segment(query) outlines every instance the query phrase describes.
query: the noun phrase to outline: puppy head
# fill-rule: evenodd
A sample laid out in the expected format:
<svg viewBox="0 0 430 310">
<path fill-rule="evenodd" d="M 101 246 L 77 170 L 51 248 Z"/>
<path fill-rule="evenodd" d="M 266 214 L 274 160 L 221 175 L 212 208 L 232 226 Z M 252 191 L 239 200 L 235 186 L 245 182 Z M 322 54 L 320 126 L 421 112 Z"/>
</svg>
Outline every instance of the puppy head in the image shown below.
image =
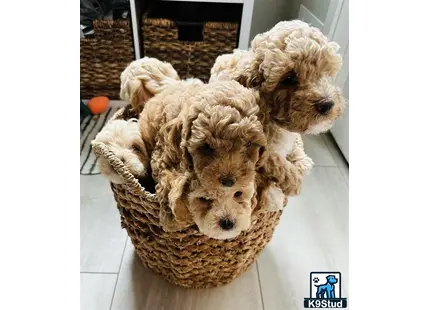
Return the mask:
<svg viewBox="0 0 430 310">
<path fill-rule="evenodd" d="M 120 77 L 121 81 L 120 99 L 129 101 L 133 109 L 138 110 L 142 108 L 144 103 L 158 93 L 164 90 L 167 86 L 180 80 L 177 73 L 170 63 L 163 62 L 155 58 L 146 57 L 136 60 L 130 63 L 122 73 Z"/>
<path fill-rule="evenodd" d="M 253 182 L 244 187 L 220 191 L 206 188 L 201 186 L 197 180 L 191 181 L 191 190 L 189 196 L 189 210 L 201 233 L 216 239 L 228 239 L 236 237 L 243 231 L 249 229 L 251 222 L 251 216 L 254 202 L 254 184 Z"/>
<path fill-rule="evenodd" d="M 269 114 L 271 120 L 280 126 L 292 132 L 316 134 L 330 129 L 334 121 L 343 113 L 345 102 L 340 90 L 335 84 L 335 78 L 340 69 L 342 62 L 341 56 L 337 52 L 339 48 L 338 44 L 328 41 L 320 30 L 300 21 L 285 21 L 279 23 L 269 31 L 256 36 L 252 43 L 253 60 L 248 68 L 236 78 L 244 85 L 258 89 L 264 101 L 262 108 Z"/>
<path fill-rule="evenodd" d="M 255 114 L 258 109 L 252 92 L 235 83 L 241 88 L 234 94 L 230 94 L 217 85 L 211 84 L 211 92 L 207 94 L 203 91 L 201 96 L 193 99 L 200 103 L 194 105 L 184 126 L 182 144 L 185 149 L 192 167 L 202 185 L 207 188 L 229 191 L 231 187 L 246 187 L 253 181 L 255 174 L 255 167 L 265 150 L 266 140 L 262 126 Z M 242 99 L 241 95 L 247 97 L 248 101 Z M 249 109 L 246 108 L 249 103 Z"/>
<path fill-rule="evenodd" d="M 103 142 L 124 164 L 128 169 L 136 178 L 143 177 L 146 175 L 148 166 L 148 155 L 140 133 L 136 119 L 131 119 L 127 121 L 121 120 L 115 120 L 110 122 L 100 131 L 92 142 L 93 145 L 96 142 Z M 98 161 L 98 165 L 101 172 L 104 175 L 113 183 L 119 184 L 123 183 L 122 178 L 118 175 L 105 158 L 99 156 Z"/>
</svg>

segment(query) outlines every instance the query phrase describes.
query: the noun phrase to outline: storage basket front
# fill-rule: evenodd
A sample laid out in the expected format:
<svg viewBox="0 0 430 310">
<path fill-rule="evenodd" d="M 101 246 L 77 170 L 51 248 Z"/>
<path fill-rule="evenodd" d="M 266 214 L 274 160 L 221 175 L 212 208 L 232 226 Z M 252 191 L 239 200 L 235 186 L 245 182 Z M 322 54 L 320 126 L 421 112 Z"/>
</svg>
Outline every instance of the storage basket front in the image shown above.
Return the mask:
<svg viewBox="0 0 430 310">
<path fill-rule="evenodd" d="M 134 61 L 134 54 L 130 23 L 123 20 L 97 20 L 93 22 L 95 34 L 93 38 L 80 38 L 80 76 L 81 98 L 90 98 L 94 96 L 108 96 L 112 99 L 119 99 L 120 83 L 120 75 L 130 62 Z"/>
<path fill-rule="evenodd" d="M 154 57 L 164 61 L 170 62 L 182 78 L 196 77 L 208 82 L 210 75 L 210 70 L 214 63 L 217 56 L 227 53 L 231 53 L 236 47 L 238 28 L 238 23 L 214 22 L 209 22 L 201 24 L 201 38 L 196 41 L 189 41 L 189 37 L 181 38 L 180 33 L 182 29 L 191 26 L 186 23 L 178 23 L 168 19 L 152 18 L 143 18 L 143 32 L 144 50 L 145 56 Z"/>
</svg>

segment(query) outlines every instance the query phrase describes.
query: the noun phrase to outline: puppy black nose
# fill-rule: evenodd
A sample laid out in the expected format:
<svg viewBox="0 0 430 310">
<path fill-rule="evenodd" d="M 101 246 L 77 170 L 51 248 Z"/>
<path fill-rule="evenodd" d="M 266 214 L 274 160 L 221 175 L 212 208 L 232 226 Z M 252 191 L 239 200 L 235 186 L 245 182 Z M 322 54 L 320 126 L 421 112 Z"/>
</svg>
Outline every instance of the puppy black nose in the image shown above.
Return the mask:
<svg viewBox="0 0 430 310">
<path fill-rule="evenodd" d="M 328 113 L 332 108 L 334 106 L 334 102 L 332 101 L 322 101 L 315 104 L 316 109 L 319 113 L 324 115 Z"/>
<path fill-rule="evenodd" d="M 234 179 L 230 178 L 222 178 L 221 180 L 221 184 L 224 186 L 229 187 L 233 186 L 235 182 Z"/>
<path fill-rule="evenodd" d="M 234 226 L 234 222 L 227 218 L 223 218 L 225 219 L 221 219 L 219 222 L 220 227 L 224 230 L 231 230 Z"/>
</svg>

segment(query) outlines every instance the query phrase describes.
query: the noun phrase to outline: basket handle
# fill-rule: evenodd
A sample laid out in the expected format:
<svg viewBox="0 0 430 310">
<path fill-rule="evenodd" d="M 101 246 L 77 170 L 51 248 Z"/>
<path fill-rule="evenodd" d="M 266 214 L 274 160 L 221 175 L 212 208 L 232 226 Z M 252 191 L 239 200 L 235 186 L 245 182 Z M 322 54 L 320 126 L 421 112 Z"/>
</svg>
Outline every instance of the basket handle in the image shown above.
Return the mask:
<svg viewBox="0 0 430 310">
<path fill-rule="evenodd" d="M 131 174 L 127 167 L 123 164 L 121 160 L 118 159 L 114 153 L 110 151 L 108 147 L 102 142 L 95 142 L 92 146 L 92 150 L 97 156 L 105 158 L 114 170 L 123 180 L 125 185 L 129 187 L 135 194 L 140 195 L 144 195 L 145 191 L 133 174 Z"/>
<path fill-rule="evenodd" d="M 96 156 L 105 158 L 109 164 L 114 170 L 122 179 L 124 181 L 123 185 L 126 185 L 133 193 L 137 195 L 142 196 L 151 201 L 156 201 L 156 196 L 146 191 L 144 187 L 141 186 L 139 182 L 136 178 L 116 155 L 102 142 L 93 142 L 92 149 Z M 127 105 L 127 106 L 116 111 L 114 115 L 110 118 L 109 122 L 116 120 L 122 119 L 126 120 L 133 117 L 133 118 L 137 117 L 136 112 L 132 110 L 131 105 Z"/>
</svg>

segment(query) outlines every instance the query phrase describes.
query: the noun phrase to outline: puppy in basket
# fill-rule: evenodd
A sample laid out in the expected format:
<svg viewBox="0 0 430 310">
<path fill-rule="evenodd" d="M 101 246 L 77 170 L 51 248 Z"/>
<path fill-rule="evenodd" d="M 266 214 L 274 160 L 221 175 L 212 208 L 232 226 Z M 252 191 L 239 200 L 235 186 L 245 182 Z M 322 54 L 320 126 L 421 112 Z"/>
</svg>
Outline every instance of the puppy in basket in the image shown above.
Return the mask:
<svg viewBox="0 0 430 310">
<path fill-rule="evenodd" d="M 235 80 L 247 87 L 257 89 L 261 97 L 258 103 L 260 110 L 258 117 L 262 124 L 268 140 L 268 150 L 278 153 L 281 158 L 277 164 L 282 165 L 286 163 L 286 157 L 297 166 L 299 172 L 303 174 L 311 168 L 313 164 L 309 158 L 305 159 L 303 151 L 299 148 L 294 151 L 293 146 L 300 134 L 317 134 L 329 130 L 336 119 L 342 115 L 345 103 L 340 90 L 334 83 L 335 76 L 339 72 L 342 62 L 341 56 L 336 52 L 339 48 L 338 44 L 331 42 L 317 29 L 301 21 L 281 21 L 270 30 L 255 37 L 251 44 L 251 49 L 247 51 L 237 50 L 230 54 L 219 56 L 211 70 L 210 82 L 225 80 Z M 280 189 L 272 186 L 272 195 Z"/>
<path fill-rule="evenodd" d="M 121 99 L 129 102 L 130 106 L 125 108 L 123 117 L 129 121 L 121 120 L 114 120 L 109 122 L 96 137 L 92 143 L 103 142 L 118 157 L 134 176 L 144 183 L 145 179 L 150 173 L 149 156 L 142 139 L 137 121 L 134 117 L 140 113 L 145 103 L 156 94 L 162 91 L 171 85 L 177 83 L 182 83 L 177 73 L 170 63 L 160 61 L 156 58 L 144 57 L 144 58 L 131 62 L 121 74 L 120 97 Z M 122 185 L 123 181 L 106 159 L 100 157 L 97 163 L 102 174 L 108 178 L 111 182 Z M 186 83 L 193 84 L 204 84 L 199 79 L 189 79 Z"/>
<path fill-rule="evenodd" d="M 104 143 L 126 167 L 136 178 L 141 180 L 148 176 L 149 166 L 149 157 L 138 126 L 137 119 L 130 119 L 128 120 L 113 120 L 108 122 L 91 143 L 93 144 L 100 142 Z M 98 159 L 98 166 L 101 173 L 113 183 L 118 184 L 122 184 L 123 182 L 122 178 L 117 174 L 106 158 L 100 157 Z"/>
<path fill-rule="evenodd" d="M 170 63 L 161 61 L 155 58 L 145 57 L 144 58 L 133 61 L 125 68 L 120 77 L 120 98 L 130 103 L 132 112 L 140 113 L 143 107 L 145 102 L 171 85 L 177 83 L 182 83 L 177 72 Z M 203 84 L 203 82 L 197 79 L 192 78 L 185 81 L 191 84 Z"/>
<path fill-rule="evenodd" d="M 170 64 L 158 60 L 154 58 L 144 58 L 139 61 L 133 62 L 129 66 L 121 76 L 121 94 L 126 93 L 128 98 L 135 98 L 134 107 L 138 106 L 143 107 L 145 102 L 154 95 L 163 91 L 168 87 L 177 84 L 176 88 L 171 88 L 171 93 L 173 97 L 179 94 L 183 99 L 187 98 L 187 92 L 192 93 L 200 90 L 203 84 L 200 80 L 194 79 L 183 81 L 178 80 L 176 72 Z M 290 195 L 295 195 L 300 191 L 301 183 L 300 173 L 296 167 L 282 158 L 275 152 L 271 152 L 266 166 L 262 170 L 265 174 L 258 177 L 259 183 L 258 188 L 264 202 L 264 208 L 270 211 L 282 209 L 286 202 L 286 198 L 281 194 Z M 151 126 L 141 131 L 147 144 L 149 154 L 151 154 L 155 146 L 155 140 L 149 143 L 156 135 L 159 129 L 155 126 Z M 295 162 L 304 162 L 306 157 L 298 149 Z M 208 175 L 214 174 L 208 169 L 206 169 Z M 157 176 L 157 167 L 154 167 L 155 170 L 153 174 Z M 137 81 L 132 88 L 128 83 L 133 83 Z M 159 110 L 164 107 L 160 106 L 153 108 Z M 161 115 L 159 111 L 150 113 Z M 194 85 L 186 88 L 185 84 Z M 209 177 L 202 179 L 207 180 L 213 180 Z M 213 186 L 208 183 L 203 186 Z M 230 96 L 236 95 L 233 91 Z M 175 116 L 179 111 L 174 111 Z M 281 166 L 274 165 L 274 163 L 280 164 Z M 139 94 L 145 94 L 145 96 L 139 96 Z M 175 101 L 175 97 L 169 100 Z M 150 123 L 149 118 L 145 122 Z M 156 125 L 159 120 L 155 120 Z"/>
<path fill-rule="evenodd" d="M 130 116 L 139 115 L 144 103 L 155 94 L 162 91 L 174 81 L 179 82 L 179 76 L 170 63 L 160 61 L 154 58 L 144 57 L 144 58 L 131 62 L 121 74 L 120 97 L 121 99 L 129 102 L 130 106 L 125 108 L 123 117 L 126 119 Z M 131 118 L 128 120 L 111 120 L 98 134 L 91 144 L 93 145 L 98 142 L 104 143 L 123 163 L 136 178 L 141 179 L 148 176 L 149 161 L 149 157 L 141 136 L 138 124 L 136 118 Z M 97 163 L 102 174 L 109 179 L 112 183 L 119 184 L 124 182 L 105 158 L 99 158 Z"/>
<path fill-rule="evenodd" d="M 255 205 L 255 170 L 263 156 L 266 141 L 262 127 L 256 116 L 258 109 L 255 93 L 234 81 L 209 84 L 176 83 L 146 102 L 139 119 L 141 134 L 151 158 L 152 174 L 157 183 L 156 190 L 161 206 L 160 219 L 165 230 L 180 230 L 195 223 L 203 234 L 213 238 L 222 239 L 233 238 L 250 227 L 252 210 Z"/>
</svg>

